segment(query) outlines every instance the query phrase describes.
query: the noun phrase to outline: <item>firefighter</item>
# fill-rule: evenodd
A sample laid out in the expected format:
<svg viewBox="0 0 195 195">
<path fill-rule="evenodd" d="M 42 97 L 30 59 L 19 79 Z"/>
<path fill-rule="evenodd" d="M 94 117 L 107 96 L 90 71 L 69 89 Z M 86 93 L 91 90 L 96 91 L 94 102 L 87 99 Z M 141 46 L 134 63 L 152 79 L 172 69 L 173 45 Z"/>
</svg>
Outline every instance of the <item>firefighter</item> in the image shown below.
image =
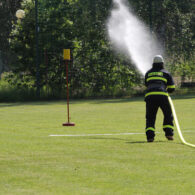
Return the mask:
<svg viewBox="0 0 195 195">
<path fill-rule="evenodd" d="M 164 117 L 163 125 L 163 129 L 165 133 L 165 137 L 169 140 L 173 140 L 174 131 L 173 126 L 173 117 L 171 107 L 168 100 L 168 93 L 172 93 L 175 89 L 175 87 L 173 79 L 171 75 L 168 71 L 164 69 L 164 61 L 162 55 L 158 55 L 154 57 L 153 62 L 152 68 L 145 74 L 145 84 L 147 88 L 146 91 L 145 95 L 146 109 L 146 134 L 147 140 L 148 142 L 152 142 L 154 141 L 155 133 L 155 127 L 156 115 L 159 107 L 160 107 L 163 113 Z"/>
</svg>

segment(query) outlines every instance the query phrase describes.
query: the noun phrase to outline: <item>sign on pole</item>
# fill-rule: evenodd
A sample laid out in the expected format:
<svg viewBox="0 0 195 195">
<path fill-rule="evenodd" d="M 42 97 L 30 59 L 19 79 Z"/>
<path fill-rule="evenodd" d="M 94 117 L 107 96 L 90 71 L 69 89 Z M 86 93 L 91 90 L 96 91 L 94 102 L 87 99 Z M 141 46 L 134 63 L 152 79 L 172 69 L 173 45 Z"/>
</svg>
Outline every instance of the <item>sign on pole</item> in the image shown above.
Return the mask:
<svg viewBox="0 0 195 195">
<path fill-rule="evenodd" d="M 63 56 L 64 60 L 69 60 L 70 61 L 71 60 L 70 49 L 64 49 L 63 52 Z"/>
<path fill-rule="evenodd" d="M 66 67 L 66 74 L 67 90 L 67 114 L 68 120 L 67 122 L 62 124 L 64 126 L 75 126 L 75 123 L 71 122 L 70 123 L 69 108 L 69 90 L 68 75 L 68 61 L 69 61 L 71 60 L 70 49 L 64 49 L 63 52 L 63 57 L 65 61 Z"/>
</svg>

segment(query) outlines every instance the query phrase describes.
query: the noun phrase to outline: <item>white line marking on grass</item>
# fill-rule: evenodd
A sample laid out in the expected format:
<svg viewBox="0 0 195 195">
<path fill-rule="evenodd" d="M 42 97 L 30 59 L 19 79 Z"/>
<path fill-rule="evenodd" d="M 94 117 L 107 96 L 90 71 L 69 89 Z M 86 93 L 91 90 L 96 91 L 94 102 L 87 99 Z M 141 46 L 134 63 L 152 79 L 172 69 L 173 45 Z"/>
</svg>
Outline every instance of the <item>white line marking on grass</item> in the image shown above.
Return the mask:
<svg viewBox="0 0 195 195">
<path fill-rule="evenodd" d="M 121 135 L 133 135 L 146 134 L 144 133 L 118 133 L 114 134 L 87 134 L 73 135 L 48 135 L 51 137 L 76 137 L 91 136 L 106 136 Z"/>
</svg>

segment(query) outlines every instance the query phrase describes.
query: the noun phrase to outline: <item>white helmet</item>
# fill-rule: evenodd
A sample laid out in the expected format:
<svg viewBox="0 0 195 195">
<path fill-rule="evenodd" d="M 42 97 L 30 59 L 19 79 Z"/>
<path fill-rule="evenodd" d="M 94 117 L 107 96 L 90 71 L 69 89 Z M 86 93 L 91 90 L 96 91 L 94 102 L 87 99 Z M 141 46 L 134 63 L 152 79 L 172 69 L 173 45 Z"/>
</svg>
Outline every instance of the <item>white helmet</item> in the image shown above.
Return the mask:
<svg viewBox="0 0 195 195">
<path fill-rule="evenodd" d="M 160 55 L 156 55 L 153 60 L 153 63 L 164 63 L 164 60 L 162 56 Z"/>
</svg>

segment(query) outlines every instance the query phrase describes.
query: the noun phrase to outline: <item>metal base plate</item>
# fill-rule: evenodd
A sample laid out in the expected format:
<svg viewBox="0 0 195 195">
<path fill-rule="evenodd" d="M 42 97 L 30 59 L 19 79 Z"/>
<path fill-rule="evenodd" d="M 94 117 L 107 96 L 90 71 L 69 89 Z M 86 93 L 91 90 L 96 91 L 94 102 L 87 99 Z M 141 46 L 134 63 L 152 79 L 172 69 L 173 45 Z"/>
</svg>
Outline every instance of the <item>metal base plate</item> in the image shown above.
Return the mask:
<svg viewBox="0 0 195 195">
<path fill-rule="evenodd" d="M 68 123 L 63 123 L 62 126 L 75 126 L 75 123 L 71 122 L 66 122 Z"/>
</svg>

